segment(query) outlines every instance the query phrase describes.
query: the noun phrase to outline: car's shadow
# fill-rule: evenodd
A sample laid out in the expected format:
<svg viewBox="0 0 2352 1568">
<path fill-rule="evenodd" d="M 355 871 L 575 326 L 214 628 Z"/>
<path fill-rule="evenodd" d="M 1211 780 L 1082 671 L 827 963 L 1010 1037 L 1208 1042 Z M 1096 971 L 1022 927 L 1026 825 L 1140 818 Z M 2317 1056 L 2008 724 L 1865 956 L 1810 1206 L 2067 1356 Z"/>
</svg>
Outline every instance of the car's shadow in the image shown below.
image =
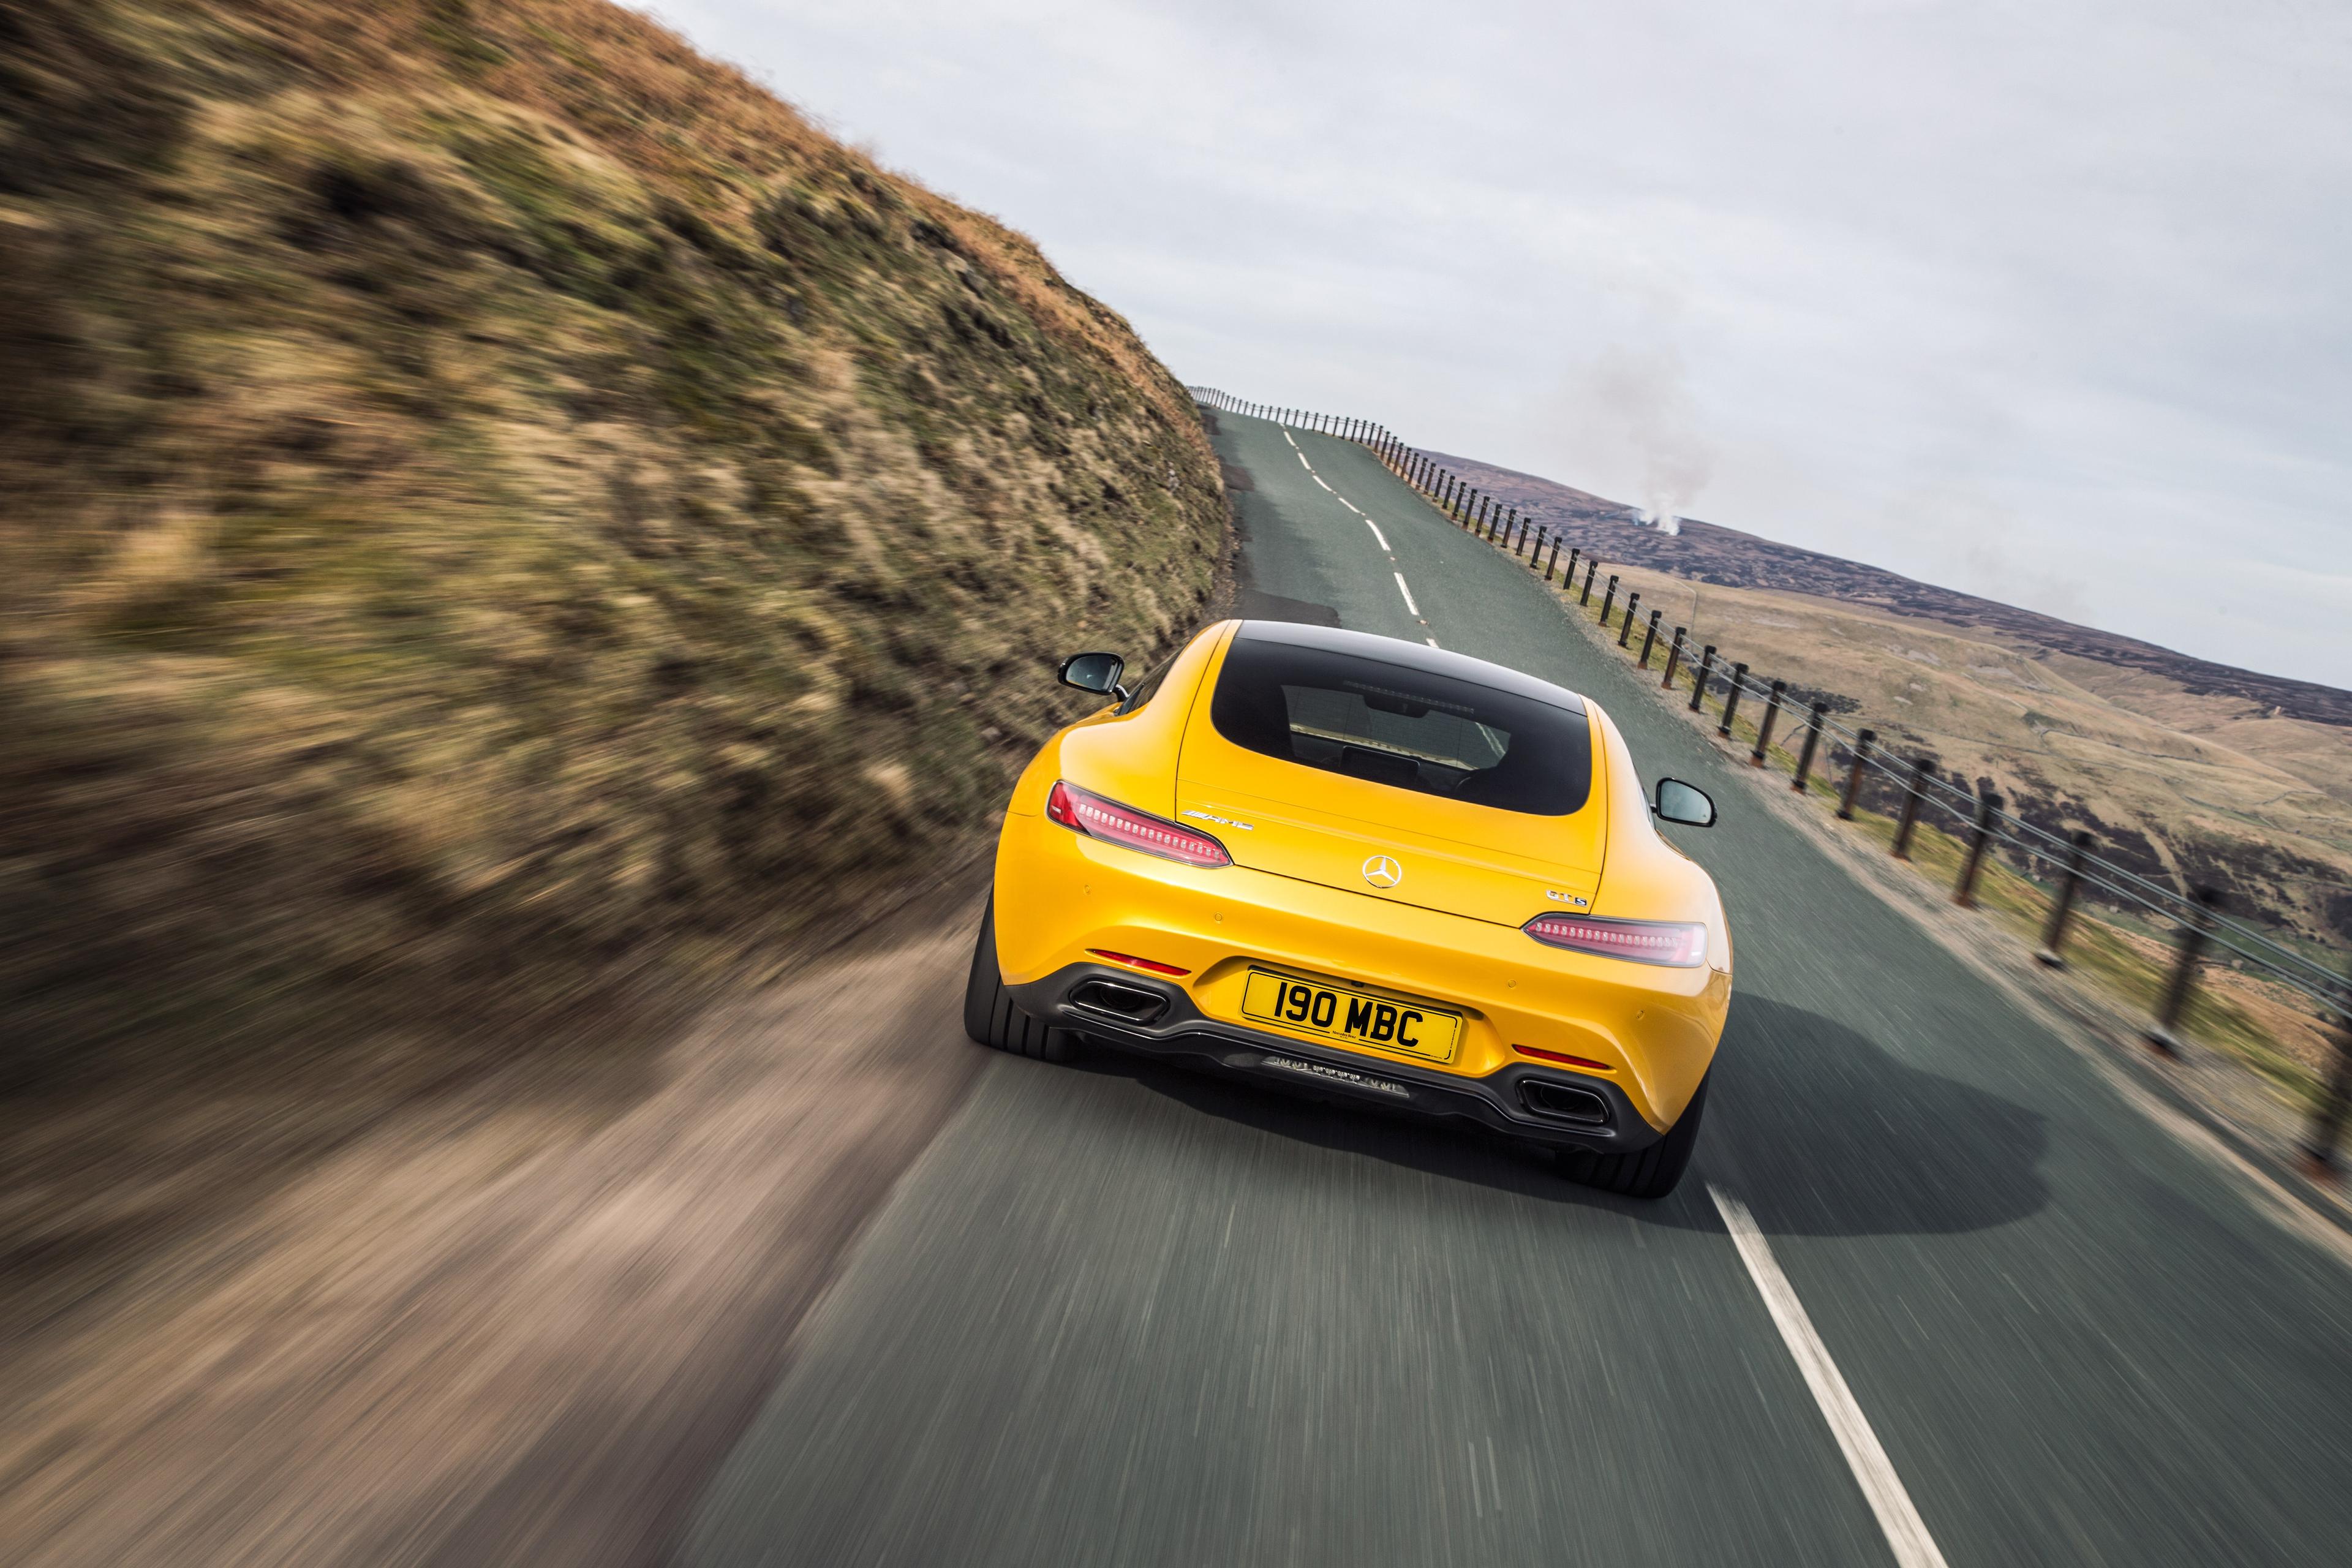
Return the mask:
<svg viewBox="0 0 2352 1568">
<path fill-rule="evenodd" d="M 1435 1123 L 1291 1093 L 1099 1046 L 1087 1048 L 1074 1065 L 1081 1070 L 1119 1076 L 1198 1111 L 1281 1136 L 1542 1201 L 1604 1207 L 1644 1223 L 1718 1230 L 1722 1223 L 1703 1187 L 1711 1179 L 1733 1188 L 1771 1235 L 1849 1236 L 1953 1233 L 1995 1226 L 2038 1212 L 2049 1196 L 2038 1167 L 2047 1143 L 2043 1117 L 1999 1096 L 1902 1063 L 1864 1035 L 1803 1009 L 1751 995 L 1737 998 L 1716 1067 L 1706 1130 L 1694 1167 L 1674 1196 L 1659 1204 L 1627 1200 L 1570 1182 L 1543 1151 L 1469 1127 Z"/>
</svg>

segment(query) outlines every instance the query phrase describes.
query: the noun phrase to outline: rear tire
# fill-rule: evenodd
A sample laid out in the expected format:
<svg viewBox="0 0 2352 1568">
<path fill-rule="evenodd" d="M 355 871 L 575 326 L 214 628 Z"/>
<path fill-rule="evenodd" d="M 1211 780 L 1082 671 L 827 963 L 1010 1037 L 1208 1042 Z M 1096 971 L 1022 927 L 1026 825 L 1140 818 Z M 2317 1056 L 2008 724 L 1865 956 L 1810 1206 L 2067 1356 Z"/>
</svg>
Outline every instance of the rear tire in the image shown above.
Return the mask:
<svg viewBox="0 0 2352 1568">
<path fill-rule="evenodd" d="M 1680 1118 L 1661 1139 L 1643 1150 L 1624 1153 L 1587 1155 L 1580 1152 L 1563 1152 L 1560 1160 L 1565 1174 L 1578 1183 L 1635 1199 L 1653 1201 L 1665 1197 L 1675 1190 L 1689 1163 L 1700 1131 L 1710 1076 L 1703 1079 Z"/>
<path fill-rule="evenodd" d="M 1048 1026 L 1022 1011 L 1003 985 L 996 951 L 992 898 L 983 914 L 968 977 L 963 1022 L 968 1035 L 978 1043 L 1029 1058 L 1051 1062 L 1068 1060 L 1076 1040 L 1070 1031 Z"/>
</svg>

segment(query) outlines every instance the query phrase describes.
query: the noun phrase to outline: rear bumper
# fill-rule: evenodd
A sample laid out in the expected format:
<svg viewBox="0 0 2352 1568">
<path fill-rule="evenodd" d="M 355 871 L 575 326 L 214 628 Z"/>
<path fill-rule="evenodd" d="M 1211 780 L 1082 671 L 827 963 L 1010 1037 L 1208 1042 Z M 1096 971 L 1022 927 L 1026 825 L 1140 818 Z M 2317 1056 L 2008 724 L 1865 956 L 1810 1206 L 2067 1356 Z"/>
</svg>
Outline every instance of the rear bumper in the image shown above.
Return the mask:
<svg viewBox="0 0 2352 1568">
<path fill-rule="evenodd" d="M 1119 1047 L 1190 1062 L 1317 1096 L 1423 1116 L 1473 1121 L 1493 1131 L 1552 1145 L 1611 1152 L 1636 1152 L 1664 1136 L 1641 1117 L 1619 1086 L 1601 1077 L 1516 1062 L 1481 1077 L 1468 1078 L 1318 1045 L 1205 1016 L 1181 986 L 1112 965 L 1078 963 L 1035 982 L 1007 987 L 1019 1006 L 1034 1017 Z M 1157 1011 L 1138 999 L 1158 998 Z"/>
<path fill-rule="evenodd" d="M 1475 1119 L 1518 1131 L 1546 1124 L 1526 1114 L 1518 1080 L 1527 1074 L 1604 1085 L 1621 1148 L 1633 1146 L 1639 1122 L 1661 1131 L 1675 1122 L 1710 1064 L 1727 1011 L 1731 976 L 1718 969 L 1653 966 L 1547 947 L 1507 927 L 1236 866 L 1199 868 L 1100 842 L 1037 817 L 1008 813 L 1001 837 L 993 891 L 998 954 L 1003 980 L 1038 1018 L 1165 1051 L 1241 1049 L 1342 1067 L 1399 1085 L 1428 1085 L 1432 1107 L 1470 1096 Z M 1461 1013 L 1465 1031 L 1453 1059 L 1439 1066 L 1379 1049 L 1357 1050 L 1252 1022 L 1242 1007 L 1248 975 L 1257 966 Z M 1062 1015 L 1067 976 L 1083 968 L 1143 984 L 1148 977 L 1093 956 L 1102 952 L 1135 955 L 1183 969 L 1183 1006 L 1140 1028 L 1110 1016 L 1076 1023 Z M 1547 1051 L 1601 1064 L 1598 1072 L 1541 1059 Z"/>
</svg>

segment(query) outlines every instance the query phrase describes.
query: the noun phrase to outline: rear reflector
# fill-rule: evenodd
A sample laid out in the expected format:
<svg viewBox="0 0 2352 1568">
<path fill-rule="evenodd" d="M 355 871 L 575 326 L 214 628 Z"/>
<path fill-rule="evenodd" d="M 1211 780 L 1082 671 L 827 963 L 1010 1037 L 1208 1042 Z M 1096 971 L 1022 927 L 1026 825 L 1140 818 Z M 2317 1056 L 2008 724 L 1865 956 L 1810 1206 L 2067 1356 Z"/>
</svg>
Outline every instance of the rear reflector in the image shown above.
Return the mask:
<svg viewBox="0 0 2352 1568">
<path fill-rule="evenodd" d="M 1188 969 L 1139 957 L 1099 949 L 1089 949 L 1090 955 L 1153 973 L 1180 978 L 1191 973 Z"/>
<path fill-rule="evenodd" d="M 1517 1052 L 1526 1056 L 1570 1066 L 1607 1071 L 1612 1070 L 1608 1064 L 1562 1052 L 1515 1044 L 1511 1047 Z"/>
<path fill-rule="evenodd" d="M 1659 965 L 1694 967 L 1706 962 L 1706 931 L 1702 923 L 1620 920 L 1549 913 L 1532 919 L 1523 929 L 1535 940 L 1556 947 Z"/>
<path fill-rule="evenodd" d="M 1217 840 L 1057 781 L 1049 795 L 1045 813 L 1053 821 L 1087 836 L 1195 867 L 1223 867 L 1232 864 L 1230 856 Z"/>
</svg>

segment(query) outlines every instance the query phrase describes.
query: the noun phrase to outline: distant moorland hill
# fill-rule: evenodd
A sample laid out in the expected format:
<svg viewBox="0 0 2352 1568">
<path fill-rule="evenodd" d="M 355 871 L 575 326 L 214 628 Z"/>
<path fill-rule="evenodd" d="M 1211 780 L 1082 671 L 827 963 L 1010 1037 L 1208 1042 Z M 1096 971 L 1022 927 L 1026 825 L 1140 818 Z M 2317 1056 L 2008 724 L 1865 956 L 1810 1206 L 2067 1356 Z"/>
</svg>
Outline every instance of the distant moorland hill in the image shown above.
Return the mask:
<svg viewBox="0 0 2352 1568">
<path fill-rule="evenodd" d="M 2107 856 L 2179 889 L 2203 883 L 2220 889 L 2230 910 L 2318 942 L 2352 937 L 2352 692 L 2228 667 L 1712 524 L 1685 520 L 1677 535 L 1640 525 L 1635 510 L 1555 482 L 1454 456 L 1441 460 L 1482 490 L 1563 531 L 1653 606 L 1765 679 L 1786 679 L 1807 697 L 1827 697 L 1850 723 L 1870 724 L 1904 754 L 1927 754 L 2050 830 L 2090 829 Z"/>
<path fill-rule="evenodd" d="M 1694 520 L 1683 519 L 1678 534 L 1666 534 L 1641 523 L 1639 510 L 1560 483 L 1464 457 L 1432 454 L 1473 486 L 1544 523 L 1569 526 L 1570 537 L 1610 561 L 1629 563 L 1705 583 L 1811 595 L 1950 626 L 1997 633 L 2007 645 L 2069 655 L 2160 677 L 2192 693 L 2236 698 L 2314 722 L 2352 727 L 2352 692 L 2303 680 L 2261 674 L 2186 656 L 2153 644 L 2080 626 L 2032 611 L 1918 582 L 1897 574 Z"/>
</svg>

